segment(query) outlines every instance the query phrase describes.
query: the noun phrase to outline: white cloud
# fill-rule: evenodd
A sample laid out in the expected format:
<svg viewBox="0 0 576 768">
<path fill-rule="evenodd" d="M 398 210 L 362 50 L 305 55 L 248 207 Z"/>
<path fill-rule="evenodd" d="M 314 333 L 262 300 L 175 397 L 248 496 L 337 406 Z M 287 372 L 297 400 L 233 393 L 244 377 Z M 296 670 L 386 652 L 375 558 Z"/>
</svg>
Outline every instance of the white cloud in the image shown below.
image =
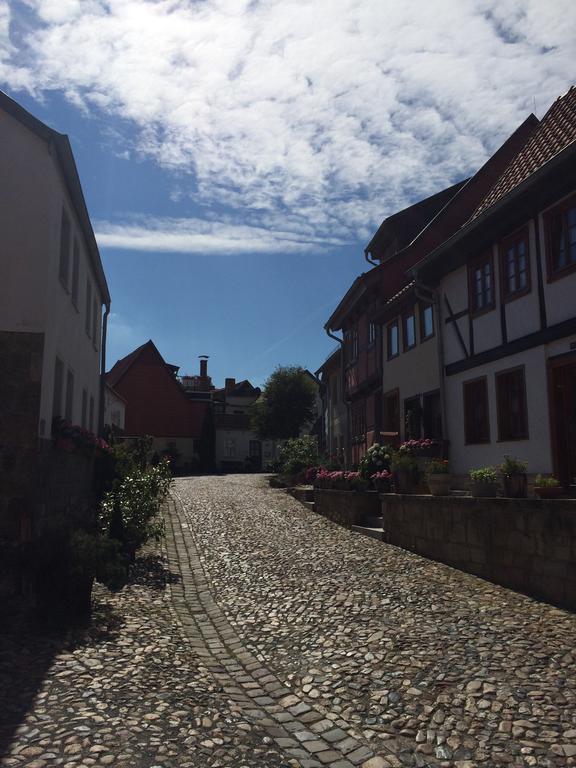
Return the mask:
<svg viewBox="0 0 576 768">
<path fill-rule="evenodd" d="M 385 215 L 474 171 L 532 110 L 534 99 L 540 112 L 570 84 L 576 45 L 576 17 L 571 0 L 437 0 L 427 3 L 417 0 L 203 0 L 25 0 L 36 21 L 20 30 L 15 16 L 11 27 L 19 48 L 0 58 L 0 79 L 15 90 L 25 88 L 38 95 L 57 88 L 73 103 L 127 119 L 138 129 L 137 149 L 164 166 L 194 173 L 194 194 L 201 203 L 227 206 L 237 222 L 248 220 L 257 228 L 278 227 L 281 238 L 285 219 L 290 230 L 323 238 L 361 236 Z M 172 236 L 199 250 L 205 233 L 176 233 Z M 0 1 L 0 42 L 6 23 L 7 6 Z M 138 235 L 125 233 L 123 242 L 138 242 Z M 227 236 L 217 247 L 227 248 Z"/>
<path fill-rule="evenodd" d="M 317 237 L 300 233 L 232 224 L 220 221 L 208 221 L 200 219 L 179 219 L 143 217 L 136 217 L 132 223 L 95 222 L 97 240 L 100 247 L 133 250 L 198 254 L 285 253 L 296 252 L 301 253 L 336 245 L 340 242 L 335 239 Z"/>
</svg>

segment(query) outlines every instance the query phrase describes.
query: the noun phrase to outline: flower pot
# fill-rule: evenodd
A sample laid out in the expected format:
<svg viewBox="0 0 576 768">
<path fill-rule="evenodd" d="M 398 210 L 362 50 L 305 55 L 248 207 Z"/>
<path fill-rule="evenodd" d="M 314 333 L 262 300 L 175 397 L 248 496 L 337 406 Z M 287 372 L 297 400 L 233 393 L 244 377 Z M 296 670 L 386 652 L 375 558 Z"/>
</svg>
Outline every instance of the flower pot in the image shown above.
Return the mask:
<svg viewBox="0 0 576 768">
<path fill-rule="evenodd" d="M 503 475 L 504 495 L 509 498 L 527 498 L 527 478 L 525 473 L 519 473 L 521 474 L 507 475 Z"/>
<path fill-rule="evenodd" d="M 415 474 L 412 470 L 405 470 L 403 469 L 394 471 L 394 484 L 396 493 L 403 494 L 412 494 L 417 485 Z"/>
<path fill-rule="evenodd" d="M 432 495 L 437 496 L 445 496 L 450 494 L 450 490 L 452 478 L 449 473 L 438 473 L 436 474 L 428 474 L 427 479 L 428 487 Z"/>
<path fill-rule="evenodd" d="M 498 483 L 494 482 L 495 483 L 473 483 L 471 490 L 472 496 L 481 498 L 494 497 L 498 497 Z"/>
<path fill-rule="evenodd" d="M 374 489 L 379 493 L 391 493 L 391 480 L 374 480 L 373 483 Z"/>
<path fill-rule="evenodd" d="M 564 489 L 560 486 L 534 486 L 534 492 L 537 497 L 544 499 L 552 499 L 561 497 L 564 493 Z"/>
</svg>

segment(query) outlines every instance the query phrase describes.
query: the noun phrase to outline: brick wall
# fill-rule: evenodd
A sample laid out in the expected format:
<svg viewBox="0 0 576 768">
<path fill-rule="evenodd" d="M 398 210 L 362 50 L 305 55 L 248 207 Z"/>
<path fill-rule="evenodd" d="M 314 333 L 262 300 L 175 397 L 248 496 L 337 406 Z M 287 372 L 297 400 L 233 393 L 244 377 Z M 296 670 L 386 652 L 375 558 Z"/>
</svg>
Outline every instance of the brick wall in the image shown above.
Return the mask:
<svg viewBox="0 0 576 768">
<path fill-rule="evenodd" d="M 379 517 L 380 505 L 378 494 L 374 492 L 347 491 L 315 489 L 314 494 L 314 511 L 339 524 L 349 528 L 361 522 L 364 517 Z"/>
<path fill-rule="evenodd" d="M 429 558 L 440 561 L 488 580 L 570 608 L 576 608 L 576 502 L 571 500 L 446 498 L 442 497 L 383 494 L 381 500 L 385 541 Z"/>
</svg>

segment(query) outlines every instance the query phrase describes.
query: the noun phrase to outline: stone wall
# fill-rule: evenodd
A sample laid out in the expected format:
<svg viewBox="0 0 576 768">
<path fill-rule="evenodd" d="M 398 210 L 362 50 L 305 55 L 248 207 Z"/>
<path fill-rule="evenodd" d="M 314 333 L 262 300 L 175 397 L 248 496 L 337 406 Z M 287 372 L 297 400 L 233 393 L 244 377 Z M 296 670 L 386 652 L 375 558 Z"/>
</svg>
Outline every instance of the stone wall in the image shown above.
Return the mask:
<svg viewBox="0 0 576 768">
<path fill-rule="evenodd" d="M 380 513 L 380 505 L 378 493 L 374 491 L 365 492 L 315 489 L 314 494 L 314 511 L 339 524 L 350 528 L 354 525 L 359 524 L 365 517 L 378 517 Z"/>
<path fill-rule="evenodd" d="M 440 561 L 488 580 L 563 606 L 576 608 L 576 502 L 571 500 L 509 499 L 499 498 L 483 499 L 467 497 L 460 498 L 382 494 L 381 501 L 385 541 L 429 558 Z"/>
</svg>

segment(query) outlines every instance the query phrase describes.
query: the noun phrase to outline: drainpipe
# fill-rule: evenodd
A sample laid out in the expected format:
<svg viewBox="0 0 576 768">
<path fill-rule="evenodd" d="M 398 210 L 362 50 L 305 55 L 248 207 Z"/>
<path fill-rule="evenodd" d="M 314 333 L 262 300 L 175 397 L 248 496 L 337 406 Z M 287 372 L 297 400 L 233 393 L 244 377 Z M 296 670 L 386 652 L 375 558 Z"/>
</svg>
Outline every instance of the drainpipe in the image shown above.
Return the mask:
<svg viewBox="0 0 576 768">
<path fill-rule="evenodd" d="M 348 464 L 348 447 L 350 439 L 349 432 L 349 400 L 344 396 L 345 390 L 345 375 L 344 344 L 344 340 L 338 337 L 331 332 L 329 328 L 325 326 L 325 330 L 328 336 L 338 342 L 341 347 L 341 388 L 342 398 L 346 405 L 346 423 L 345 427 L 346 443 L 344 456 L 345 460 L 345 468 Z"/>
<path fill-rule="evenodd" d="M 446 435 L 442 439 L 447 440 L 448 429 L 446 401 L 446 392 L 444 372 L 444 351 L 439 290 L 430 286 L 425 285 L 416 279 L 415 286 L 415 293 L 417 298 L 427 303 L 431 303 L 434 309 L 437 327 L 437 339 L 438 337 L 437 350 L 441 411 L 443 434 Z"/>
<path fill-rule="evenodd" d="M 374 266 L 379 266 L 379 262 L 372 260 L 369 255 L 369 251 L 367 247 L 365 250 L 364 248 L 364 256 L 366 261 L 370 264 Z"/>
<path fill-rule="evenodd" d="M 105 312 L 103 317 L 103 321 L 101 345 L 101 358 L 100 365 L 101 369 L 100 380 L 100 397 L 98 423 L 98 435 L 103 438 L 104 424 L 105 396 L 106 353 L 107 328 L 109 313 L 110 315 L 110 305 L 109 303 L 105 305 Z"/>
</svg>

